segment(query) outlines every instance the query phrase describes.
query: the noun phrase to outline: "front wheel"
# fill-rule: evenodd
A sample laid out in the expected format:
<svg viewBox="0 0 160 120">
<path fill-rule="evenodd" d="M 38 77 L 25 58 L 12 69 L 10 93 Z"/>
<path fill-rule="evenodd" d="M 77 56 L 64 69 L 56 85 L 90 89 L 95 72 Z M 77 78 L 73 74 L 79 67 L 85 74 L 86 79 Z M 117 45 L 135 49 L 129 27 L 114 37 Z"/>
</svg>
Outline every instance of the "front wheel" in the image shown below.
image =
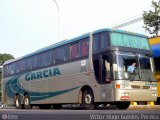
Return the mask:
<svg viewBox="0 0 160 120">
<path fill-rule="evenodd" d="M 121 110 L 126 109 L 130 106 L 130 102 L 116 102 L 115 104 L 117 108 Z"/>
<path fill-rule="evenodd" d="M 14 99 L 14 104 L 16 108 L 17 109 L 21 109 L 22 107 L 21 102 L 20 95 L 16 95 Z"/>
<path fill-rule="evenodd" d="M 157 97 L 157 105 L 160 105 L 160 97 Z"/>
<path fill-rule="evenodd" d="M 24 94 L 23 104 L 25 109 L 31 109 L 30 101 L 29 96 L 27 93 L 25 96 Z"/>
<path fill-rule="evenodd" d="M 84 108 L 85 109 L 91 110 L 95 108 L 94 103 L 94 99 L 93 92 L 90 90 L 85 90 L 82 95 L 82 105 Z"/>
</svg>

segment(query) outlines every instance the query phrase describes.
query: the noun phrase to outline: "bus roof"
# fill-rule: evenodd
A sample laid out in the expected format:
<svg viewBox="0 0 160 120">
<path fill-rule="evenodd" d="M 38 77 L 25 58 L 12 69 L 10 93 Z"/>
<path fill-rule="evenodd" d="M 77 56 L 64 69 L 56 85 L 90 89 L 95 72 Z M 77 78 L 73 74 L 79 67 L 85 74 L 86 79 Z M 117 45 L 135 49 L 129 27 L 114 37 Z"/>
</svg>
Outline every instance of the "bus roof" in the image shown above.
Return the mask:
<svg viewBox="0 0 160 120">
<path fill-rule="evenodd" d="M 148 36 L 141 34 L 128 31 L 121 30 L 117 30 L 106 28 L 102 29 L 100 29 L 93 32 L 93 34 L 94 34 L 107 31 L 119 33 L 125 34 L 134 35 L 136 36 L 148 38 Z"/>
<path fill-rule="evenodd" d="M 73 38 L 69 40 L 64 40 L 59 42 L 43 48 L 37 50 L 31 53 L 21 57 L 15 59 L 9 60 L 5 62 L 4 63 L 3 65 L 11 63 L 15 61 L 16 61 L 32 56 L 42 52 L 48 51 L 48 50 L 62 46 L 68 44 L 72 42 L 78 41 L 83 39 L 89 37 L 90 33 L 85 33 L 87 34 L 83 34 L 77 37 Z M 107 31 L 112 32 L 116 32 L 120 33 L 133 35 L 141 37 L 147 37 L 147 36 L 140 34 L 126 31 L 122 30 L 117 30 L 106 28 L 102 29 L 101 29 L 93 31 L 92 33 L 95 34 Z"/>
</svg>

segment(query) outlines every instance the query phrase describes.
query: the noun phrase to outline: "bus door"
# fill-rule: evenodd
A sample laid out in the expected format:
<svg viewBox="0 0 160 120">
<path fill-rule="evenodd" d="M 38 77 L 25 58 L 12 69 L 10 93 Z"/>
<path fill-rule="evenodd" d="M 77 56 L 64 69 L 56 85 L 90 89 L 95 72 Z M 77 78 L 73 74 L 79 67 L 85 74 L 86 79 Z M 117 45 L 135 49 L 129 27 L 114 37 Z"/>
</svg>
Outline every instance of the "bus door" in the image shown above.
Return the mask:
<svg viewBox="0 0 160 120">
<path fill-rule="evenodd" d="M 103 101 L 113 101 L 113 93 L 112 95 L 113 91 L 113 88 L 111 83 L 112 75 L 112 62 L 111 58 L 112 58 L 110 54 L 108 53 L 109 54 L 104 54 L 100 55 L 99 59 L 100 71 L 99 69 L 101 84 L 101 97 Z"/>
</svg>

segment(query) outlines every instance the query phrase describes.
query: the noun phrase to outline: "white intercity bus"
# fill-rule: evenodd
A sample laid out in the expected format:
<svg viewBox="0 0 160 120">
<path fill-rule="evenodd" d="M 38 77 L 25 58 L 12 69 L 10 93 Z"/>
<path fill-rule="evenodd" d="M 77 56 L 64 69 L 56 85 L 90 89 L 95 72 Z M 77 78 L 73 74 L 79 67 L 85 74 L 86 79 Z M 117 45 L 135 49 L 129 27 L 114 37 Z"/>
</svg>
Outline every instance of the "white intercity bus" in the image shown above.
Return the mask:
<svg viewBox="0 0 160 120">
<path fill-rule="evenodd" d="M 102 104 L 114 104 L 119 109 L 127 109 L 129 106 L 131 101 L 156 101 L 157 97 L 157 83 L 154 77 L 154 65 L 152 57 L 152 52 L 149 45 L 148 38 L 145 36 L 140 34 L 132 33 L 120 30 L 114 30 L 106 28 L 94 31 L 80 36 L 73 39 L 63 41 L 41 49 L 20 58 L 7 61 L 3 64 L 2 79 L 2 100 L 8 105 L 14 105 L 18 109 L 25 108 L 23 109 L 28 109 L 34 106 L 38 106 L 41 108 L 52 108 L 58 109 L 65 104 L 79 104 L 85 109 L 93 109 Z M 135 62 L 135 69 L 132 74 L 126 69 Z"/>
</svg>

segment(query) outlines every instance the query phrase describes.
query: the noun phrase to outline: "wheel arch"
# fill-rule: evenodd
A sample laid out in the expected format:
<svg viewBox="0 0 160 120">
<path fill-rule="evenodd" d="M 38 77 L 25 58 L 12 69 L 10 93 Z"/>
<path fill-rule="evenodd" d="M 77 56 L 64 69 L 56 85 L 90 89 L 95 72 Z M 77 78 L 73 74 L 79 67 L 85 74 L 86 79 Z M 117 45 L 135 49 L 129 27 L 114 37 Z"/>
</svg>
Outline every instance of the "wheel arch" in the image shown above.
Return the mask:
<svg viewBox="0 0 160 120">
<path fill-rule="evenodd" d="M 30 93 L 26 92 L 23 94 L 24 96 L 27 95 L 29 96 L 29 94 Z"/>
<path fill-rule="evenodd" d="M 83 88 L 82 86 L 79 92 L 79 97 L 78 102 L 81 103 L 82 103 L 82 93 L 86 90 L 90 90 L 93 94 L 93 99 L 94 97 L 94 93 L 92 88 L 88 85 L 84 85 Z"/>
</svg>

